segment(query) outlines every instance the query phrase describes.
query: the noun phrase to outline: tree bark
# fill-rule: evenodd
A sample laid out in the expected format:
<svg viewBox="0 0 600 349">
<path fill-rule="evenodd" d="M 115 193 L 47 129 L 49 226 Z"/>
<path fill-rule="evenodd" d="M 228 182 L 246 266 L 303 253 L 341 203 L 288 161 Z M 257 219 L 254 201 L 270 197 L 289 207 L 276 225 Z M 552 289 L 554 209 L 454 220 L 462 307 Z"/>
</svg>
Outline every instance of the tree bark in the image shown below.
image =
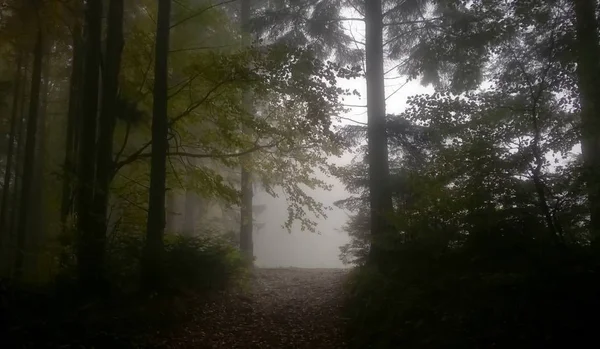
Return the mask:
<svg viewBox="0 0 600 349">
<path fill-rule="evenodd" d="M 93 213 L 93 202 L 95 183 L 95 170 L 97 146 L 96 142 L 99 82 L 99 72 L 101 49 L 101 32 L 102 0 L 88 0 L 86 5 L 85 20 L 85 61 L 84 80 L 82 98 L 82 120 L 80 141 L 77 202 L 78 234 L 77 258 L 78 262 L 78 281 L 83 292 L 89 295 L 100 292 L 104 279 L 103 266 L 104 240 L 102 235 L 98 235 L 94 225 L 95 221 Z"/>
<path fill-rule="evenodd" d="M 15 162 L 15 171 L 14 189 L 12 193 L 11 204 L 12 202 L 11 208 L 8 232 L 12 241 L 16 234 L 18 222 L 18 218 L 20 203 L 20 192 L 22 187 L 23 167 L 23 163 L 25 155 L 26 123 L 27 121 L 26 108 L 28 100 L 27 92 L 28 84 L 23 82 L 21 91 L 22 99 L 21 97 L 18 125 L 18 135 Z M 29 78 L 27 71 L 27 66 L 25 63 L 23 74 L 23 81 L 26 82 Z"/>
<path fill-rule="evenodd" d="M 582 125 L 582 153 L 584 161 L 586 182 L 588 194 L 591 221 L 590 230 L 593 242 L 596 246 L 600 240 L 600 103 L 600 47 L 598 41 L 598 27 L 595 13 L 597 2 L 593 0 L 573 0 L 576 18 L 577 52 L 577 69 L 580 98 Z"/>
<path fill-rule="evenodd" d="M 13 169 L 12 165 L 15 149 L 15 142 L 17 138 L 18 124 L 18 119 L 20 115 L 19 110 L 21 95 L 21 84 L 23 65 L 23 52 L 18 52 L 14 82 L 13 97 L 11 114 L 10 129 L 7 151 L 7 156 L 4 180 L 4 186 L 2 196 L 2 201 L 0 211 L 0 247 L 7 240 L 8 232 L 7 220 L 8 216 L 8 209 L 12 175 Z M 16 190 L 14 186 L 12 190 Z"/>
<path fill-rule="evenodd" d="M 162 259 L 164 251 L 165 207 L 166 183 L 166 161 L 168 149 L 168 104 L 168 54 L 169 48 L 170 26 L 171 0 L 159 0 L 155 52 L 155 73 L 153 97 L 152 142 L 151 166 L 149 196 L 149 206 L 147 222 L 147 233 L 142 268 L 142 280 L 144 289 L 151 292 L 159 289 L 163 280 Z"/>
<path fill-rule="evenodd" d="M 40 93 L 40 102 L 38 115 L 35 157 L 33 174 L 34 174 L 32 185 L 32 195 L 29 206 L 31 221 L 29 228 L 28 237 L 35 242 L 32 247 L 38 248 L 45 234 L 44 211 L 44 175 L 45 161 L 47 113 L 48 107 L 48 96 L 50 85 L 51 51 L 52 44 L 47 40 L 44 46 L 42 69 L 42 83 Z M 34 250 L 34 256 L 38 252 Z"/>
<path fill-rule="evenodd" d="M 389 175 L 388 152 L 387 143 L 384 74 L 383 37 L 383 17 L 381 0 L 367 0 L 365 4 L 366 44 L 367 107 L 368 125 L 367 129 L 369 176 L 371 248 L 369 257 L 371 261 L 376 263 L 382 244 L 380 239 L 390 228 L 386 215 L 391 213 L 393 208 L 391 195 L 388 189 Z"/>
<path fill-rule="evenodd" d="M 119 84 L 119 78 L 122 52 L 124 44 L 123 33 L 124 7 L 123 0 L 111 0 L 108 9 L 106 54 L 105 63 L 103 71 L 102 100 L 99 127 L 99 133 L 97 149 L 98 150 L 96 170 L 96 187 L 94 195 L 94 210 L 93 214 L 95 235 L 97 240 L 102 244 L 100 253 L 104 254 L 108 223 L 109 190 L 113 171 L 113 151 L 114 131 L 116 120 Z"/>
<path fill-rule="evenodd" d="M 240 217 L 240 250 L 251 262 L 254 258 L 253 249 L 253 190 L 251 173 L 247 169 L 245 164 L 251 161 L 251 155 L 248 154 L 241 157 L 242 166 L 241 173 L 241 194 Z M 248 25 L 251 18 L 251 5 L 250 0 L 242 0 L 241 5 L 241 20 L 242 34 L 244 38 L 243 42 L 243 46 L 248 46 L 248 41 L 246 38 L 250 31 Z M 243 91 L 243 108 L 245 112 L 251 115 L 253 107 L 252 99 L 250 91 Z M 244 126 L 242 126 L 244 134 L 248 134 L 249 130 Z"/>
<path fill-rule="evenodd" d="M 81 34 L 81 27 L 77 24 L 73 30 L 72 41 L 73 48 L 69 95 L 69 101 L 67 119 L 67 126 L 65 144 L 65 156 L 63 164 L 63 176 L 60 221 L 63 232 L 67 230 L 67 220 L 74 206 L 74 181 L 76 174 L 77 136 L 81 130 L 80 126 L 81 106 L 81 90 L 83 79 L 83 58 L 82 54 L 83 44 Z"/>
<path fill-rule="evenodd" d="M 23 274 L 23 268 L 25 257 L 25 249 L 29 217 L 28 205 L 31 194 L 32 184 L 34 176 L 34 165 L 35 161 L 37 128 L 39 108 L 39 104 L 42 73 L 43 49 L 44 36 L 42 28 L 38 28 L 34 51 L 34 58 L 31 82 L 31 89 L 29 107 L 29 115 L 27 125 L 27 130 L 22 183 L 17 226 L 17 252 L 15 262 L 15 271 L 14 276 L 15 280 L 20 280 Z"/>
</svg>

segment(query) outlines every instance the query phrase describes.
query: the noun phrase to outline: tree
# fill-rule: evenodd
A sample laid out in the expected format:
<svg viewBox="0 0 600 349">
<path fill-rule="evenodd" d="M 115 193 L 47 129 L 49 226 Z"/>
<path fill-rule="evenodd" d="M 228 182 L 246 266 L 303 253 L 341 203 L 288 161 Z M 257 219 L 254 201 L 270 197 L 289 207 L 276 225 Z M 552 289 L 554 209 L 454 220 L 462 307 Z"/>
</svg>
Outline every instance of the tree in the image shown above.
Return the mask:
<svg viewBox="0 0 600 349">
<path fill-rule="evenodd" d="M 23 97 L 21 94 L 21 90 L 23 63 L 23 53 L 19 51 L 16 66 L 16 70 L 14 80 L 13 93 L 13 97 L 11 109 L 10 129 L 8 141 L 6 164 L 3 183 L 2 200 L 0 211 L 0 230 L 2 233 L 2 241 L 4 242 L 8 234 L 8 227 L 7 222 L 9 211 L 9 201 L 12 176 L 15 151 L 15 146 L 17 138 L 18 122 L 20 115 L 20 111 L 19 106 Z M 13 186 L 13 191 L 18 189 Z"/>
<path fill-rule="evenodd" d="M 152 148 L 147 229 L 142 275 L 145 289 L 152 291 L 158 289 L 161 285 L 162 273 L 161 259 L 164 251 L 163 240 L 165 225 L 166 166 L 168 147 L 168 112 L 167 108 L 168 98 L 168 59 L 170 30 L 171 0 L 159 0 L 156 36 L 154 80 L 152 131 Z"/>
<path fill-rule="evenodd" d="M 469 6 L 459 2 L 442 2 L 438 12 L 448 19 L 441 30 L 430 30 L 426 38 L 419 43 L 413 53 L 411 62 L 404 71 L 414 76 L 424 74 L 428 81 L 449 85 L 455 92 L 478 88 L 485 73 L 492 70 L 496 52 L 504 50 L 518 40 L 527 40 L 526 44 L 537 47 L 532 38 L 541 37 L 546 47 L 555 50 L 551 72 L 560 72 L 562 83 L 550 87 L 565 95 L 564 103 L 581 109 L 581 134 L 580 139 L 585 167 L 590 217 L 590 239 L 594 240 L 597 233 L 598 200 L 595 170 L 597 161 L 592 150 L 598 132 L 593 111 L 595 107 L 591 97 L 597 84 L 594 79 L 598 74 L 598 39 L 596 18 L 594 14 L 597 7 L 597 1 L 542 1 L 494 3 L 479 1 Z"/>
<path fill-rule="evenodd" d="M 61 200 L 61 209 L 60 222 L 64 233 L 67 228 L 67 221 L 75 205 L 74 185 L 77 172 L 77 160 L 80 126 L 82 77 L 84 72 L 83 59 L 83 42 L 81 25 L 77 19 L 72 30 L 72 51 L 71 72 L 69 82 L 69 94 L 68 101 L 67 122 L 65 140 L 65 151 L 63 165 L 63 176 Z"/>
<path fill-rule="evenodd" d="M 123 27 L 124 5 L 123 0 L 111 0 L 108 7 L 106 53 L 104 61 L 102 84 L 102 96 L 97 150 L 98 148 L 95 181 L 96 187 L 94 193 L 93 214 L 95 222 L 94 226 L 99 242 L 106 240 L 107 228 L 108 204 L 110 185 L 113 174 L 113 153 L 114 131 L 116 120 L 116 116 L 119 112 L 119 79 L 121 63 L 121 56 L 124 44 L 123 40 Z"/>
<path fill-rule="evenodd" d="M 582 134 L 581 146 L 586 172 L 591 219 L 590 224 L 592 238 L 596 243 L 600 237 L 600 147 L 600 108 L 597 100 L 600 93 L 600 46 L 598 34 L 598 22 L 595 14 L 598 6 L 597 1 L 591 0 L 577 0 L 572 2 L 574 7 L 576 39 L 575 47 L 576 51 L 577 73 L 580 99 Z"/>
<path fill-rule="evenodd" d="M 253 212 L 253 192 L 252 175 L 247 169 L 245 163 L 252 161 L 250 154 L 241 159 L 242 164 L 241 177 L 240 231 L 240 248 L 249 260 L 254 260 L 253 245 L 253 225 L 254 221 Z M 242 39 L 243 46 L 247 46 L 247 38 L 249 34 L 249 25 L 252 9 L 250 0 L 242 0 L 241 5 L 241 12 L 240 16 Z M 243 98 L 244 108 L 247 113 L 251 115 L 253 107 L 252 102 L 251 91 L 243 91 Z M 243 126 L 243 132 L 249 133 L 247 127 Z"/>
<path fill-rule="evenodd" d="M 382 4 L 380 0 L 365 1 L 366 53 L 367 106 L 368 124 L 368 131 L 367 135 L 368 147 L 370 208 L 371 232 L 372 236 L 371 257 L 376 263 L 378 250 L 382 247 L 377 237 L 390 232 L 390 225 L 387 221 L 386 215 L 390 214 L 392 210 L 392 200 L 388 189 L 389 171 L 387 147 L 387 136 L 385 126 L 385 104 L 383 38 L 383 19 Z"/>
<path fill-rule="evenodd" d="M 34 166 L 35 161 L 39 106 L 40 91 L 42 76 L 42 69 L 44 38 L 43 29 L 40 22 L 38 22 L 37 34 L 33 51 L 33 67 L 32 71 L 28 121 L 25 148 L 25 154 L 23 166 L 23 176 L 21 188 L 21 195 L 17 226 L 17 251 L 15 263 L 15 279 L 19 280 L 22 276 L 23 272 L 23 264 L 25 260 L 25 248 L 28 224 L 30 224 L 28 207 L 31 198 Z"/>
<path fill-rule="evenodd" d="M 96 145 L 98 105 L 102 23 L 101 19 L 102 9 L 102 0 L 92 0 L 87 2 L 85 10 L 85 40 L 84 77 L 81 109 L 82 113 L 80 144 L 78 157 L 79 169 L 78 173 L 77 208 L 78 249 L 77 255 L 79 279 L 83 290 L 93 293 L 101 291 L 104 277 L 103 265 L 105 238 L 105 232 L 100 232 L 95 226 L 96 218 L 93 210 L 97 145 Z"/>
</svg>

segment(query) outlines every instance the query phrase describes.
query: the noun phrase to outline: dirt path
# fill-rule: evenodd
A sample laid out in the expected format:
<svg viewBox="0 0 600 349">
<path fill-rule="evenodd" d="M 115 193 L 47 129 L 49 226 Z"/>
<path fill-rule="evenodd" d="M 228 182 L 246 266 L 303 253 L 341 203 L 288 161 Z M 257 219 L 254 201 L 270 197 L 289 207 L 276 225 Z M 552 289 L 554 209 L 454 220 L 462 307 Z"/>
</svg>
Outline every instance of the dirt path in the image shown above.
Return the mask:
<svg viewBox="0 0 600 349">
<path fill-rule="evenodd" d="M 343 324 L 339 314 L 342 297 L 342 283 L 347 271 L 336 269 L 303 269 L 288 268 L 284 269 L 257 269 L 252 280 L 251 291 L 247 296 L 232 296 L 210 303 L 196 316 L 193 322 L 164 339 L 163 346 L 170 348 L 279 348 L 285 349 L 302 348 L 312 349 L 327 348 L 344 348 L 343 337 Z"/>
</svg>

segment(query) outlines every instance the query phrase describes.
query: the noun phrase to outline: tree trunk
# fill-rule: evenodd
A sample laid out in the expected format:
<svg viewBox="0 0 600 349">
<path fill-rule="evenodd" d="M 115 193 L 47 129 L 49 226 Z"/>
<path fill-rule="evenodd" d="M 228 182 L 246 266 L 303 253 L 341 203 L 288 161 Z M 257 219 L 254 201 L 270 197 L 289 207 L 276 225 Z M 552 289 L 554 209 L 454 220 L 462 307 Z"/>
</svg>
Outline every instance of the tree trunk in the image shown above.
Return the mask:
<svg viewBox="0 0 600 349">
<path fill-rule="evenodd" d="M 188 189 L 185 194 L 184 222 L 183 227 L 183 233 L 190 236 L 193 236 L 195 232 L 195 213 L 197 210 L 197 196 L 195 192 Z"/>
<path fill-rule="evenodd" d="M 241 175 L 241 194 L 240 217 L 240 250 L 251 262 L 254 258 L 253 249 L 253 191 L 251 174 L 244 165 L 251 161 L 251 154 L 246 154 L 241 159 L 242 164 Z M 241 22 L 243 39 L 243 46 L 248 46 L 247 36 L 249 32 L 248 24 L 251 18 L 251 0 L 242 0 L 241 5 Z M 243 108 L 248 114 L 252 113 L 253 105 L 250 91 L 244 91 L 243 100 Z M 244 134 L 248 134 L 249 130 L 244 126 L 242 126 Z"/>
<path fill-rule="evenodd" d="M 582 126 L 582 153 L 584 161 L 586 182 L 588 193 L 591 222 L 590 227 L 592 239 L 595 245 L 600 241 L 600 98 L 600 47 L 598 41 L 598 27 L 596 17 L 596 0 L 573 0 L 576 18 L 577 52 L 577 68 L 581 110 Z"/>
<path fill-rule="evenodd" d="M 40 102 L 38 114 L 36 145 L 32 187 L 32 197 L 29 206 L 31 221 L 27 236 L 36 243 L 31 247 L 37 248 L 45 235 L 44 212 L 44 178 L 46 139 L 46 132 L 49 88 L 50 86 L 51 43 L 47 42 L 44 46 L 42 70 L 42 82 L 40 94 Z M 35 256 L 38 250 L 33 250 Z"/>
<path fill-rule="evenodd" d="M 155 52 L 155 73 L 153 97 L 152 142 L 151 167 L 149 195 L 149 206 L 147 222 L 147 232 L 142 269 L 142 278 L 143 286 L 146 291 L 154 291 L 159 289 L 163 278 L 162 257 L 164 252 L 165 206 L 166 184 L 166 161 L 168 149 L 168 112 L 167 108 L 168 96 L 168 60 L 170 24 L 171 0 L 159 0 Z"/>
<path fill-rule="evenodd" d="M 23 167 L 23 163 L 25 155 L 26 123 L 27 121 L 26 108 L 28 100 L 27 92 L 28 84 L 24 83 L 21 90 L 21 99 L 18 124 L 18 132 L 17 146 L 15 160 L 15 174 L 14 189 L 12 193 L 11 204 L 12 202 L 11 208 L 8 232 L 12 241 L 15 237 L 17 228 L 20 203 L 20 192 L 22 187 Z M 23 74 L 23 80 L 25 83 L 29 79 L 25 63 Z"/>
<path fill-rule="evenodd" d="M 28 207 L 34 176 L 34 168 L 36 148 L 36 142 L 39 107 L 40 92 L 42 75 L 43 45 L 44 38 L 42 29 L 38 27 L 36 41 L 34 51 L 34 58 L 32 75 L 31 80 L 31 88 L 26 140 L 22 183 L 17 226 L 17 252 L 15 262 L 15 272 L 14 276 L 16 280 L 22 279 L 23 271 L 23 266 L 25 258 L 25 248 L 29 217 Z"/>
<path fill-rule="evenodd" d="M 78 277 L 82 291 L 90 295 L 101 290 L 99 286 L 104 284 L 103 261 L 104 246 L 105 242 L 102 235 L 98 236 L 94 225 L 95 221 L 93 213 L 94 181 L 96 158 L 96 128 L 98 109 L 99 75 L 99 70 L 101 50 L 101 32 L 102 0 L 88 0 L 86 8 L 85 47 L 85 65 L 82 99 L 82 120 L 79 155 L 79 168 L 77 202 L 78 234 L 77 258 L 78 262 Z"/>
<path fill-rule="evenodd" d="M 4 179 L 4 186 L 2 196 L 2 201 L 0 211 L 0 246 L 7 241 L 8 231 L 7 219 L 8 217 L 8 209 L 12 175 L 13 170 L 12 166 L 15 149 L 15 142 L 17 137 L 20 99 L 22 98 L 21 93 L 21 84 L 23 65 L 23 53 L 19 51 L 16 64 L 16 71 L 14 81 L 13 97 L 12 106 L 9 137 L 8 144 L 6 165 Z M 14 186 L 12 190 L 17 190 Z"/>
<path fill-rule="evenodd" d="M 393 208 L 391 196 L 388 186 L 389 169 L 387 141 L 384 78 L 383 33 L 383 20 L 381 0 L 367 0 L 365 4 L 366 42 L 366 78 L 367 82 L 368 148 L 370 207 L 371 248 L 369 257 L 372 262 L 376 262 L 382 245 L 381 238 L 390 228 L 386 215 L 391 213 Z"/>
<path fill-rule="evenodd" d="M 124 5 L 123 0 L 111 0 L 109 4 L 107 24 L 107 32 L 106 55 L 103 73 L 102 96 L 102 102 L 99 126 L 98 149 L 96 172 L 96 188 L 94 196 L 94 209 L 93 216 L 95 220 L 94 224 L 95 236 L 101 245 L 97 248 L 102 248 L 100 257 L 104 253 L 107 230 L 108 209 L 110 184 L 113 170 L 113 143 L 114 129 L 116 121 L 118 92 L 122 50 L 124 45 L 123 33 Z"/>
<path fill-rule="evenodd" d="M 71 73 L 69 95 L 69 102 L 67 118 L 67 127 L 65 143 L 65 156 L 63 166 L 63 182 L 61 202 L 61 213 L 60 220 L 63 233 L 67 229 L 67 220 L 74 206 L 74 181 L 76 174 L 76 163 L 77 149 L 76 142 L 77 136 L 80 131 L 79 122 L 81 114 L 81 90 L 83 78 L 83 58 L 82 54 L 83 44 L 81 36 L 81 27 L 77 24 L 73 30 L 73 47 Z"/>
<path fill-rule="evenodd" d="M 167 209 L 166 218 L 166 228 L 168 232 L 179 232 L 179 216 L 177 210 L 178 210 L 177 199 L 177 193 L 173 189 L 169 189 L 167 193 L 166 204 L 166 211 Z"/>
</svg>

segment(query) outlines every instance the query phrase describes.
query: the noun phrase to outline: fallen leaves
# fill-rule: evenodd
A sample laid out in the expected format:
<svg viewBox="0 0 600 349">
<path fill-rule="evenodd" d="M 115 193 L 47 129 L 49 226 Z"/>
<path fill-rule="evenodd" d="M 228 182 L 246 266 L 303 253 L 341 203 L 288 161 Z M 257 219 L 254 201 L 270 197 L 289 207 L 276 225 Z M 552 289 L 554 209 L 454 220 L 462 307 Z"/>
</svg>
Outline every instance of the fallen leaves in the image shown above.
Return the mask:
<svg viewBox="0 0 600 349">
<path fill-rule="evenodd" d="M 251 282 L 251 290 L 247 293 L 233 293 L 225 294 L 195 309 L 191 321 L 168 334 L 163 334 L 152 340 L 154 345 L 160 348 L 305 348 L 315 349 L 322 348 L 344 348 L 343 333 L 343 321 L 340 315 L 342 296 L 341 284 L 347 271 L 336 269 L 309 269 L 284 268 L 280 269 L 255 269 Z"/>
</svg>

